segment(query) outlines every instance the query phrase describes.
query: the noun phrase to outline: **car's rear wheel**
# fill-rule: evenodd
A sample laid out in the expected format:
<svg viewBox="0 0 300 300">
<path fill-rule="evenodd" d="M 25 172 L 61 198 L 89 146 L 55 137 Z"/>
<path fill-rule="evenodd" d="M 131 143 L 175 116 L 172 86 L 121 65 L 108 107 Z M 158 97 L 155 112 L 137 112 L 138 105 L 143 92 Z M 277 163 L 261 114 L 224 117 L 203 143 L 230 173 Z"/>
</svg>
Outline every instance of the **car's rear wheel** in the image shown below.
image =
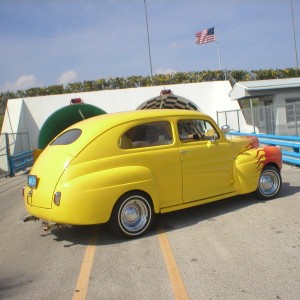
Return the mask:
<svg viewBox="0 0 300 300">
<path fill-rule="evenodd" d="M 128 238 L 132 238 L 140 236 L 149 228 L 152 222 L 153 218 L 153 209 L 150 201 L 148 197 L 142 193 L 137 192 L 133 192 L 124 195 L 119 199 L 114 208 L 109 222 L 109 226 L 112 231 L 116 234 L 120 236 Z"/>
<path fill-rule="evenodd" d="M 277 196 L 280 191 L 282 183 L 282 179 L 280 173 L 280 172 L 276 167 L 272 166 L 266 166 L 262 171 L 259 178 L 258 186 L 256 191 L 256 195 L 259 199 L 266 200 L 271 199 Z"/>
</svg>

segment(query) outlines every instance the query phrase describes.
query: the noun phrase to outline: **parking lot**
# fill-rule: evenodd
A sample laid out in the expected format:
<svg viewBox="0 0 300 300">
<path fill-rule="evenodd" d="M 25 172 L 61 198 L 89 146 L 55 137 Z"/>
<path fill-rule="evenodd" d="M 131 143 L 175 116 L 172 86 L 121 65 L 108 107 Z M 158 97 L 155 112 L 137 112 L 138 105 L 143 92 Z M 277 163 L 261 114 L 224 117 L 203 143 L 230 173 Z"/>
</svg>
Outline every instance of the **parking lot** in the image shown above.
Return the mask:
<svg viewBox="0 0 300 300">
<path fill-rule="evenodd" d="M 68 227 L 50 232 L 43 232 L 41 222 L 25 222 L 21 221 L 26 215 L 21 194 L 22 187 L 26 180 L 26 174 L 19 174 L 13 178 L 0 178 L 0 299 L 165 299 L 299 299 L 300 291 L 300 168 L 284 165 L 282 175 L 284 184 L 279 198 L 266 202 L 258 201 L 251 195 L 240 196 L 186 210 L 158 216 L 151 231 L 143 237 L 135 240 L 122 240 L 112 235 L 105 226 L 82 226 Z"/>
</svg>

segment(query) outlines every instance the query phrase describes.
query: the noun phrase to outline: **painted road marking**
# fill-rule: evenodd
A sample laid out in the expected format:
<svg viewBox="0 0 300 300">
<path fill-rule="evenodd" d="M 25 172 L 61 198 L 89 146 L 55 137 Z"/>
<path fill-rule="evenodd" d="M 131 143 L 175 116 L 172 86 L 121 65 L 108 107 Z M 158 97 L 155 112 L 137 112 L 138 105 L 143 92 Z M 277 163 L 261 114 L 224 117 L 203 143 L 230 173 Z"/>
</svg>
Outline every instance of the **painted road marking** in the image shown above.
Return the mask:
<svg viewBox="0 0 300 300">
<path fill-rule="evenodd" d="M 90 275 L 93 263 L 94 256 L 96 248 L 96 244 L 97 240 L 96 232 L 95 230 L 92 234 L 85 252 L 84 258 L 82 263 L 80 272 L 77 281 L 76 287 L 73 296 L 72 300 L 82 300 L 86 299 Z"/>
<path fill-rule="evenodd" d="M 166 266 L 173 291 L 174 296 L 176 300 L 188 300 L 189 298 L 183 282 L 175 259 L 172 250 L 166 233 L 159 229 L 158 234 L 158 238 L 163 255 Z M 85 252 L 84 258 L 82 263 L 80 272 L 78 277 L 76 287 L 73 296 L 72 300 L 85 300 L 87 295 L 90 276 L 93 263 L 97 239 L 96 232 L 95 230 L 92 234 Z"/>
<path fill-rule="evenodd" d="M 159 230 L 158 235 L 158 237 L 160 244 L 161 249 L 163 254 L 169 277 L 172 286 L 175 299 L 179 300 L 188 300 L 189 298 L 183 282 L 178 269 L 177 264 L 172 251 L 168 238 L 166 233 L 165 233 L 161 230 Z"/>
</svg>

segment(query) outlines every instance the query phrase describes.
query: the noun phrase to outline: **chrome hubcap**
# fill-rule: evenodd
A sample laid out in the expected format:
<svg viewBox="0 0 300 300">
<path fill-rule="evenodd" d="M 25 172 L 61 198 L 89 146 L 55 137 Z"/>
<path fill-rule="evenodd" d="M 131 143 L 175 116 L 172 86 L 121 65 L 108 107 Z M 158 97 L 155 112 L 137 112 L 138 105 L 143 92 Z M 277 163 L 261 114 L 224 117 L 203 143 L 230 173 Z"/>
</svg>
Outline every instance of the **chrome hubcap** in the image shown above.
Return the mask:
<svg viewBox="0 0 300 300">
<path fill-rule="evenodd" d="M 123 229 L 127 232 L 131 232 L 132 234 L 136 233 L 140 233 L 144 229 L 149 221 L 149 212 L 150 210 L 148 202 L 146 200 L 142 200 L 138 198 L 134 197 L 134 198 L 124 203 L 123 207 L 121 207 L 119 220 L 121 224 L 120 224 Z"/>
<path fill-rule="evenodd" d="M 131 223 L 137 220 L 138 216 L 138 209 L 137 211 L 136 207 L 126 207 L 124 210 L 124 215 L 123 213 L 124 221 L 127 223 Z"/>
<path fill-rule="evenodd" d="M 273 195 L 278 190 L 279 186 L 279 179 L 276 173 L 271 171 L 267 171 L 263 173 L 260 179 L 259 187 L 261 192 L 266 195 Z"/>
</svg>

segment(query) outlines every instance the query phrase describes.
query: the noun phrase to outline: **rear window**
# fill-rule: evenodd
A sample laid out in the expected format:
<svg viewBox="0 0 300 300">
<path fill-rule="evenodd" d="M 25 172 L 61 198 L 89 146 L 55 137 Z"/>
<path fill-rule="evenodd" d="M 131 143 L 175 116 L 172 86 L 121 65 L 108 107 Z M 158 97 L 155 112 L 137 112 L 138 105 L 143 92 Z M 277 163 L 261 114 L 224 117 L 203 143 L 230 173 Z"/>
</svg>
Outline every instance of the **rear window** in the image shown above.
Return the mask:
<svg viewBox="0 0 300 300">
<path fill-rule="evenodd" d="M 77 140 L 80 136 L 82 132 L 80 129 L 72 129 L 70 130 L 65 132 L 57 137 L 50 145 L 67 145 L 72 143 Z"/>
</svg>

